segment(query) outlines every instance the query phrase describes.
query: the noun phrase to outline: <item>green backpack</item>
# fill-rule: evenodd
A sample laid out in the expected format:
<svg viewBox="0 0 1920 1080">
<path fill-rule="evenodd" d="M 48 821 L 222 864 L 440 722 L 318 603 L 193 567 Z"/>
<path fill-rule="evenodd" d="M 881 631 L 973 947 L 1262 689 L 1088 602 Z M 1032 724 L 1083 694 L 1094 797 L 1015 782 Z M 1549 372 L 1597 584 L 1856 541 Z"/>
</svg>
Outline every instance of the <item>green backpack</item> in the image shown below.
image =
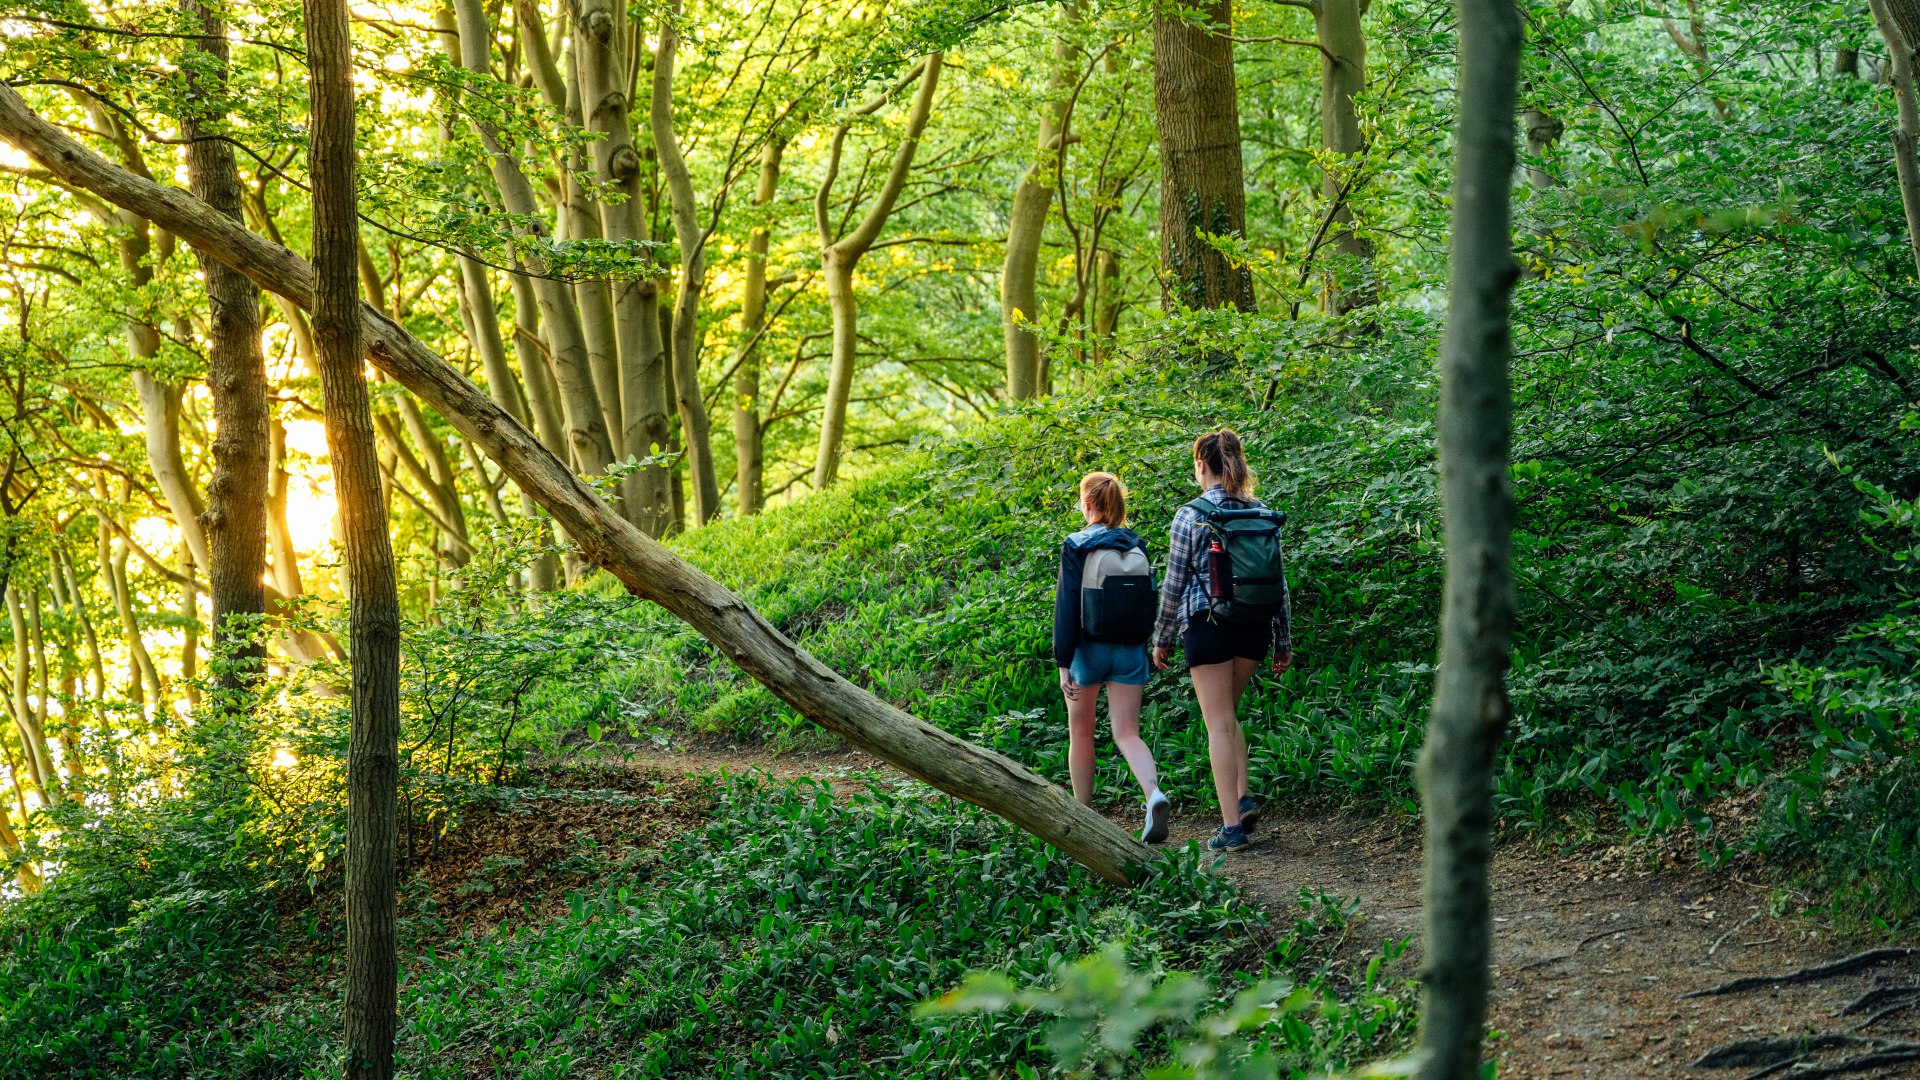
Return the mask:
<svg viewBox="0 0 1920 1080">
<path fill-rule="evenodd" d="M 1255 623 L 1272 619 L 1282 610 L 1287 594 L 1280 540 L 1281 527 L 1287 519 L 1286 513 L 1264 508 L 1226 509 L 1203 497 L 1188 503 L 1224 551 L 1225 558 L 1210 558 L 1207 593 L 1215 620 L 1236 623 Z"/>
</svg>

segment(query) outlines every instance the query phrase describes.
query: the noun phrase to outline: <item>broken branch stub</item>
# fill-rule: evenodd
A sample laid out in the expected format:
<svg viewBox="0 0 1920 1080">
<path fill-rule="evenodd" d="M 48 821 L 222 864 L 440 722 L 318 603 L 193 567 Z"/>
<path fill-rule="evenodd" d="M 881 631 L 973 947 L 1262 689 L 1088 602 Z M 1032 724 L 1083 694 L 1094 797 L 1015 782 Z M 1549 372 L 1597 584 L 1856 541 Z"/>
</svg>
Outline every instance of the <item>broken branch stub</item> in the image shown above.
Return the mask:
<svg viewBox="0 0 1920 1080">
<path fill-rule="evenodd" d="M 852 684 L 780 633 L 746 602 L 624 520 L 514 419 L 439 356 L 386 316 L 362 303 L 361 318 L 368 356 L 375 365 L 434 408 L 498 464 L 566 529 L 588 560 L 614 574 L 631 593 L 659 604 L 694 627 L 748 673 L 796 710 L 854 745 L 939 789 L 989 810 L 1057 848 L 1113 884 L 1132 884 L 1151 850 L 1025 767 L 920 721 Z M 13 89 L 0 84 L 0 135 L 36 160 L 61 185 L 81 189 L 147 219 L 301 307 L 311 309 L 314 274 L 305 259 L 244 229 L 186 192 L 144 180 L 93 153 L 36 115 Z"/>
</svg>

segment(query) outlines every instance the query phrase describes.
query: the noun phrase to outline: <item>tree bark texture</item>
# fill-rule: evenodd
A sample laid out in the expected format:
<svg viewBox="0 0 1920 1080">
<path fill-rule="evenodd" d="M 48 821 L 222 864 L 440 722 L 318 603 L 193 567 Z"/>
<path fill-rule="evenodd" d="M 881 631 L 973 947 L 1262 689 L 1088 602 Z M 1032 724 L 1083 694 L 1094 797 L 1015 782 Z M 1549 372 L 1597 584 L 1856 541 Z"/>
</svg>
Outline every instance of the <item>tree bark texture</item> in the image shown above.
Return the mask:
<svg viewBox="0 0 1920 1080">
<path fill-rule="evenodd" d="M 345 890 L 347 945 L 345 1004 L 346 1077 L 385 1080 L 393 1075 L 396 1020 L 395 863 L 397 824 L 399 620 L 394 567 L 363 357 L 362 314 L 356 280 L 359 242 L 354 155 L 354 98 L 349 14 L 345 0 L 305 0 L 310 87 L 309 160 L 312 182 L 314 264 L 306 304 L 312 311 L 327 442 L 343 531 L 350 616 L 351 714 L 347 769 L 348 809 Z"/>
<path fill-rule="evenodd" d="M 362 304 L 360 318 L 370 360 L 442 414 L 548 509 L 593 563 L 612 572 L 632 594 L 659 604 L 692 625 L 745 671 L 801 713 L 860 748 L 950 794 L 986 808 L 1063 851 L 1111 883 L 1129 884 L 1152 851 L 1060 789 L 1011 760 L 932 727 L 846 681 L 772 626 L 743 600 L 641 532 L 605 503 L 560 460 L 473 384 L 387 316 Z M 308 307 L 314 300 L 314 271 L 297 256 L 248 232 L 175 189 L 165 188 L 115 167 L 36 117 L 10 87 L 0 86 L 0 133 L 64 182 L 139 210 L 186 240 L 247 273 L 259 284 Z"/>
<path fill-rule="evenodd" d="M 1029 163 L 1012 198 L 1001 282 L 1001 307 L 1007 395 L 1010 400 L 1025 400 L 1041 392 L 1039 336 L 1036 331 L 1038 259 L 1046 221 L 1054 200 L 1055 155 L 1066 153 L 1067 103 L 1064 96 L 1071 88 L 1074 72 L 1066 65 L 1074 50 L 1063 37 L 1055 46 L 1056 70 L 1050 86 L 1051 97 L 1043 106 L 1038 127 L 1034 159 Z"/>
<path fill-rule="evenodd" d="M 576 467 L 584 473 L 605 473 L 613 458 L 612 443 L 599 402 L 581 316 L 572 287 L 550 275 L 544 258 L 535 253 L 541 234 L 539 206 L 530 181 L 491 124 L 475 119 L 472 124 L 478 135 L 504 209 L 525 225 L 530 242 L 517 250 L 516 257 L 528 273 L 530 285 L 539 306 L 544 339 L 558 387 L 559 403 L 567 433 L 567 444 Z M 490 26 L 482 0 L 454 0 L 463 69 L 485 75 L 490 71 Z"/>
<path fill-rule="evenodd" d="M 832 323 L 832 351 L 813 480 L 815 490 L 825 490 L 835 482 L 843 455 L 847 411 L 857 364 L 857 307 L 852 278 L 859 262 L 875 243 L 902 190 L 927 123 L 943 60 L 942 53 L 934 52 L 916 69 L 919 82 L 909 113 L 907 128 L 873 204 L 852 232 L 835 239 L 828 208 L 851 120 L 838 126 L 832 140 L 827 174 L 815 196 L 816 221 L 823 247 L 822 260 Z M 892 90 L 865 104 L 854 115 L 872 115 L 891 97 Z M 896 90 L 911 82 L 917 75 L 911 71 Z"/>
<path fill-rule="evenodd" d="M 1201 237 L 1202 233 L 1231 237 L 1245 237 L 1245 200 L 1242 152 L 1231 35 L 1231 0 L 1209 0 L 1196 5 L 1204 18 L 1204 26 L 1167 12 L 1156 15 L 1153 26 L 1155 115 L 1161 162 L 1160 234 L 1162 302 L 1167 310 L 1231 307 L 1251 312 L 1255 307 L 1251 272 L 1234 266 Z"/>
<path fill-rule="evenodd" d="M 592 168 L 597 181 L 626 197 L 622 201 L 602 200 L 597 203 L 600 225 L 606 240 L 618 243 L 651 241 L 641 180 L 641 160 L 633 145 L 627 87 L 630 59 L 626 54 L 627 24 L 623 8 L 606 0 L 581 0 L 574 51 L 580 78 L 581 103 L 586 128 L 603 136 L 590 145 Z M 615 433 L 623 454 L 644 460 L 664 449 L 667 438 L 667 401 L 659 395 L 659 366 L 668 362 L 658 331 L 658 287 L 651 278 L 625 277 L 610 283 L 618 354 L 616 393 L 623 425 Z M 670 512 L 669 469 L 657 464 L 633 472 L 622 484 L 622 511 L 649 536 L 663 536 Z"/>
<path fill-rule="evenodd" d="M 266 501 L 268 490 L 268 385 L 260 342 L 261 320 L 258 289 L 245 275 L 206 255 L 198 255 L 209 303 L 208 385 L 214 414 L 213 471 L 207 490 L 207 508 L 201 518 L 207 549 L 202 565 L 207 567 L 215 648 L 225 654 L 217 685 L 231 694 L 246 688 L 262 671 L 266 644 L 254 622 L 265 613 Z M 223 16 L 200 0 L 185 0 L 184 9 L 199 21 L 203 35 L 190 45 L 203 56 L 204 70 L 187 67 L 196 99 L 216 101 L 216 113 L 187 117 L 185 155 L 191 190 L 214 210 L 242 222 L 243 189 L 231 145 L 210 130 L 223 114 L 229 51 Z M 237 638 L 229 629 L 228 619 L 239 619 Z"/>
<path fill-rule="evenodd" d="M 760 410 L 761 339 L 767 330 L 767 261 L 770 248 L 770 231 L 763 223 L 750 232 L 743 289 L 743 342 L 735 376 L 733 421 L 736 456 L 736 486 L 739 514 L 744 517 L 761 512 L 764 500 L 764 430 Z M 754 206 L 764 208 L 775 199 L 785 141 L 776 133 L 770 134 L 761 154 Z"/>
<path fill-rule="evenodd" d="M 1418 769 L 1425 821 L 1423 1002 L 1420 1025 L 1422 1080 L 1478 1080 L 1487 1004 L 1491 934 L 1489 865 L 1492 825 L 1492 769 L 1510 712 L 1505 683 L 1514 611 L 1509 539 L 1514 511 L 1508 469 L 1510 437 L 1510 291 L 1519 271 L 1512 251 L 1510 206 L 1521 39 L 1521 15 L 1512 0 L 1459 0 L 1460 54 L 1448 311 L 1441 351 L 1442 394 L 1438 422 L 1446 559 L 1439 665 L 1432 710 Z"/>
<path fill-rule="evenodd" d="M 699 224 L 698 207 L 689 169 L 675 133 L 672 99 L 681 0 L 672 0 L 660 17 L 652 78 L 649 118 L 655 152 L 670 200 L 671 217 L 679 250 L 679 267 L 673 312 L 673 333 L 670 341 L 675 398 L 688 465 L 696 522 L 703 525 L 718 515 L 721 501 L 711 446 L 710 420 L 705 407 L 699 375 L 701 344 L 699 313 L 706 276 L 706 236 Z"/>
<path fill-rule="evenodd" d="M 1871 0 L 1871 8 L 1877 25 L 1887 45 L 1890 58 L 1890 83 L 1897 106 L 1897 125 L 1892 136 L 1896 173 L 1917 273 L 1920 273 L 1920 161 L 1916 161 L 1916 148 L 1920 143 L 1920 110 L 1916 106 L 1913 63 L 1916 37 L 1920 35 L 1920 4 L 1912 0 Z"/>
<path fill-rule="evenodd" d="M 1365 142 L 1354 100 L 1366 87 L 1366 44 L 1361 20 L 1369 0 L 1316 0 L 1313 10 L 1321 53 L 1321 134 L 1323 151 L 1347 165 L 1364 150 Z M 1323 301 L 1328 312 L 1338 315 L 1373 304 L 1378 294 L 1372 279 L 1373 242 L 1354 231 L 1350 200 L 1354 179 L 1350 170 L 1329 170 L 1323 180 L 1323 194 L 1331 219 L 1330 242 L 1339 264 L 1325 275 Z"/>
</svg>

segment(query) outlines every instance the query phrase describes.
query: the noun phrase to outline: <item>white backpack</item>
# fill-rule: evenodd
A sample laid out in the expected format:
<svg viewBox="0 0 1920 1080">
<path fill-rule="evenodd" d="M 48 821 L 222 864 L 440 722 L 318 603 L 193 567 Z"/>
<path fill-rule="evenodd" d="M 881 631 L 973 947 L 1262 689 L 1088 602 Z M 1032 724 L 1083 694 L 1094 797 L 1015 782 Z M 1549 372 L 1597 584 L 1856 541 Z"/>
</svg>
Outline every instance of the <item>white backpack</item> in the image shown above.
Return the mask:
<svg viewBox="0 0 1920 1080">
<path fill-rule="evenodd" d="M 1083 569 L 1080 599 L 1082 628 L 1089 640 L 1119 644 L 1144 644 L 1150 639 L 1158 607 L 1158 599 L 1147 554 L 1142 548 L 1129 549 L 1099 548 L 1087 553 Z"/>
</svg>

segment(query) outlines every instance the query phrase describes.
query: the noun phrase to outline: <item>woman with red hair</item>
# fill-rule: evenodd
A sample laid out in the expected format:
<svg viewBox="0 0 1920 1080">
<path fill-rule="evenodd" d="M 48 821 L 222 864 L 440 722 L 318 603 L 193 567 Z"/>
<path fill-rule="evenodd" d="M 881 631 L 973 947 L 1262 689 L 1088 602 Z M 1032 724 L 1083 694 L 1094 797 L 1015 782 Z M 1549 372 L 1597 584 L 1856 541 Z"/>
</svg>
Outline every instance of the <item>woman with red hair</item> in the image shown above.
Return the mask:
<svg viewBox="0 0 1920 1080">
<path fill-rule="evenodd" d="M 1063 545 L 1055 606 L 1054 647 L 1069 724 L 1069 771 L 1076 800 L 1091 806 L 1095 765 L 1095 735 L 1099 697 L 1104 686 L 1113 738 L 1144 792 L 1145 819 L 1141 839 L 1150 844 L 1166 840 L 1171 806 L 1159 788 L 1154 758 L 1139 734 L 1142 693 L 1148 677 L 1147 644 L 1152 630 L 1155 607 L 1152 576 L 1143 540 L 1126 526 L 1126 492 L 1115 475 L 1097 471 L 1081 479 L 1078 508 L 1088 527 L 1069 536 Z"/>
</svg>

